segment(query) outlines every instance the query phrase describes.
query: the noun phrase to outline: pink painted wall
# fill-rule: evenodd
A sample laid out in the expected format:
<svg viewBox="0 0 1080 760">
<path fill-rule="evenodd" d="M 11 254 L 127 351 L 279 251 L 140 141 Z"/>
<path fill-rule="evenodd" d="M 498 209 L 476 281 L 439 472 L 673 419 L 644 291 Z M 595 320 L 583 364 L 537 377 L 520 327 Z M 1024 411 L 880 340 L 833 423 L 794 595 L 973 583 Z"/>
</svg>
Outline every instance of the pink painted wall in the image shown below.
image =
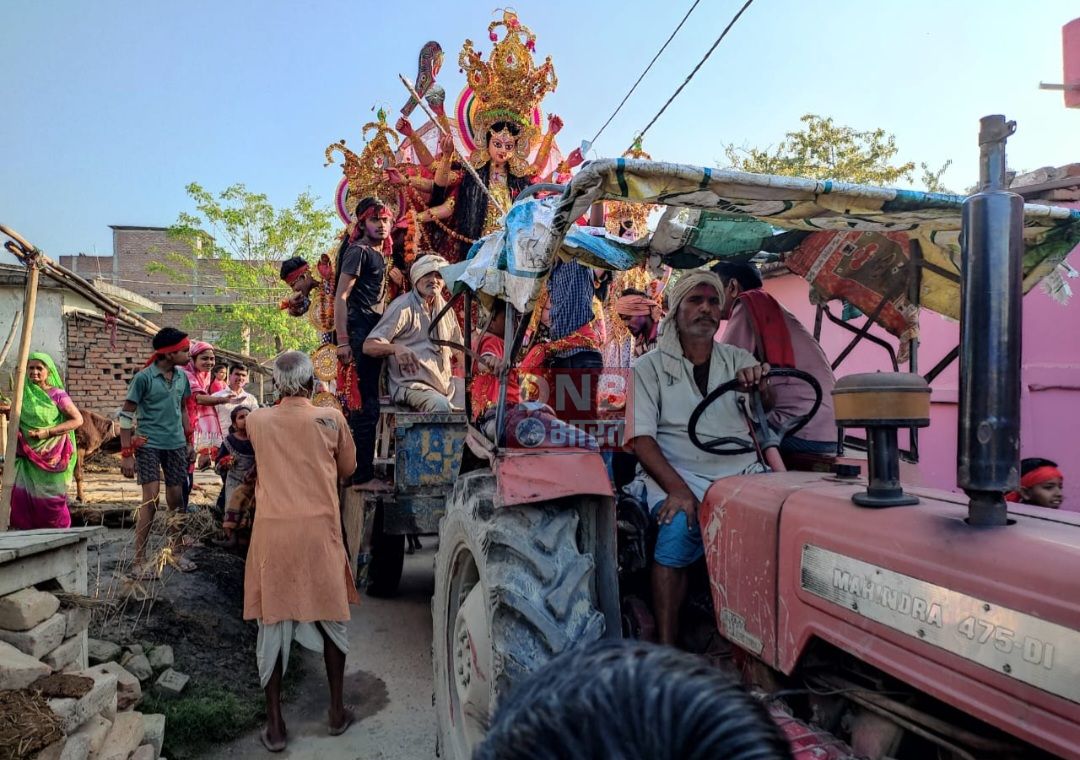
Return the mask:
<svg viewBox="0 0 1080 760">
<path fill-rule="evenodd" d="M 1080 448 L 1076 440 L 1080 430 L 1080 280 L 1068 280 L 1076 292 L 1065 306 L 1053 300 L 1038 287 L 1024 297 L 1022 397 L 1022 457 L 1042 456 L 1058 462 L 1066 476 L 1066 488 L 1080 476 Z M 931 426 L 920 433 L 919 479 L 923 485 L 956 491 L 955 482 L 958 397 L 958 361 L 954 363 L 932 382 Z M 924 309 L 921 320 L 921 343 L 918 354 L 918 369 L 923 375 L 959 342 L 959 325 Z M 809 284 L 796 274 L 766 280 L 766 288 L 812 331 L 815 311 L 808 299 Z M 878 370 L 892 370 L 886 352 L 880 347 L 863 340 L 836 371 L 838 376 Z M 828 357 L 835 358 L 853 335 L 825 321 L 821 342 Z M 1080 269 L 1080 246 L 1071 252 L 1069 262 Z M 896 345 L 896 340 L 875 326 L 873 332 Z M 831 303 L 832 313 L 839 314 L 838 303 Z M 864 317 L 852 322 L 861 327 Z"/>
</svg>

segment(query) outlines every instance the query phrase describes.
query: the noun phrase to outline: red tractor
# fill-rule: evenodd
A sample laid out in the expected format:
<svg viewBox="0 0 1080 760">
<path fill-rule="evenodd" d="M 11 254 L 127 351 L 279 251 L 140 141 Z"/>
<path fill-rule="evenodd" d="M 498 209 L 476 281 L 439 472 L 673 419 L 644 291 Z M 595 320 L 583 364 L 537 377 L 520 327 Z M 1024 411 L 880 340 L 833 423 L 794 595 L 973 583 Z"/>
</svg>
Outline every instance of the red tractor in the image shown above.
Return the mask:
<svg viewBox="0 0 1080 760">
<path fill-rule="evenodd" d="M 866 456 L 809 463 L 811 469 L 725 478 L 708 490 L 700 515 L 714 628 L 726 641 L 726 660 L 767 703 L 800 758 L 1080 757 L 1080 514 L 1004 502 L 1018 481 L 1020 310 L 1025 275 L 1046 264 L 1047 239 L 1073 247 L 1080 236 L 1080 212 L 1031 206 L 1004 189 L 1004 144 L 1015 125 L 991 116 L 981 122 L 981 191 L 969 199 L 621 159 L 588 163 L 556 201 L 518 200 L 498 241 L 505 276 L 489 280 L 461 276 L 477 292 L 505 298 L 519 320 L 507 319 L 508 356 L 522 347 L 530 301 L 519 301 L 512 278 L 534 264 L 544 271 L 556 254 L 612 267 L 644 252 L 571 231 L 572 222 L 597 200 L 623 200 L 709 210 L 789 229 L 933 231 L 936 242 L 959 236 L 956 277 L 961 297 L 961 403 L 957 484 L 967 496 L 901 484 L 897 430 L 929 424 L 929 388 L 918 374 L 884 373 L 840 378 L 833 397 L 839 426 L 866 429 Z M 470 758 L 501 695 L 517 680 L 561 652 L 603 637 L 647 634 L 648 610 L 632 591 L 633 553 L 624 551 L 638 527 L 617 507 L 600 454 L 580 449 L 544 450 L 508 445 L 507 411 L 500 409 L 494 443 L 470 428 L 463 471 L 448 498 L 436 564 L 433 654 L 441 756 Z M 714 389 L 688 423 L 688 435 L 710 452 L 739 443 L 712 441 L 696 423 L 704 406 L 733 387 Z M 759 439 L 784 435 L 758 420 Z M 516 234 L 517 212 L 529 217 Z"/>
</svg>

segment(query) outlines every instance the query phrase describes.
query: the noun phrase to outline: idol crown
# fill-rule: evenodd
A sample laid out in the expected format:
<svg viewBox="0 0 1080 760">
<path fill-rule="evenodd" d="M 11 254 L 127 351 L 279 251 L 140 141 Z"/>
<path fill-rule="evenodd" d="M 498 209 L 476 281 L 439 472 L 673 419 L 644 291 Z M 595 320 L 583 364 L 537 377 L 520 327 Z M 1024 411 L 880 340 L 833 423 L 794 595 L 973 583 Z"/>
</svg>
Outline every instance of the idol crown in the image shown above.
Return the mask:
<svg viewBox="0 0 1080 760">
<path fill-rule="evenodd" d="M 511 121 L 528 128 L 531 114 L 547 93 L 554 91 L 558 83 L 550 56 L 538 67 L 534 66 L 535 36 L 528 27 L 522 25 L 513 11 L 503 11 L 503 20 L 490 23 L 488 28 L 490 40 L 496 43 L 486 63 L 474 48 L 471 40 L 466 40 L 459 58 L 459 63 L 478 100 L 477 116 L 487 126 L 500 121 Z M 505 36 L 500 42 L 495 29 L 505 26 Z"/>
<path fill-rule="evenodd" d="M 333 152 L 341 152 L 343 159 L 343 171 L 348 183 L 350 200 L 354 203 L 361 198 L 369 195 L 377 197 L 396 209 L 396 190 L 383 179 L 383 171 L 395 165 L 394 148 L 390 143 L 390 138 L 397 142 L 397 134 L 387 125 L 385 112 L 380 108 L 377 120 L 363 125 L 362 134 L 366 140 L 369 132 L 375 131 L 375 136 L 368 141 L 359 155 L 346 147 L 345 140 L 341 140 L 328 146 L 325 152 L 327 166 L 334 163 Z"/>
</svg>

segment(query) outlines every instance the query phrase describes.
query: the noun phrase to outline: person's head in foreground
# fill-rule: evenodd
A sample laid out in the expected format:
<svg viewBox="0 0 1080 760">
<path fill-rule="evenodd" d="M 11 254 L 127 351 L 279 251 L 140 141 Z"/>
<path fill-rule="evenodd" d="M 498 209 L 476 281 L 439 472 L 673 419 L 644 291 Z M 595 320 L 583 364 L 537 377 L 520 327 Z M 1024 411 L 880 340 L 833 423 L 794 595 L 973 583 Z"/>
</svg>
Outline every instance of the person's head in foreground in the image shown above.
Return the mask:
<svg viewBox="0 0 1080 760">
<path fill-rule="evenodd" d="M 1063 475 L 1056 462 L 1041 458 L 1026 458 L 1021 461 L 1021 480 L 1018 494 L 1012 494 L 1009 500 L 1054 509 L 1060 508 L 1063 502 Z"/>
<path fill-rule="evenodd" d="M 190 341 L 186 333 L 171 327 L 164 327 L 152 338 L 152 344 L 155 351 L 154 357 L 157 361 L 176 366 L 188 363 L 190 356 Z"/>
<path fill-rule="evenodd" d="M 472 760 L 537 760 L 571 758 L 578 760 L 767 760 L 792 758 L 786 742 L 762 705 L 751 697 L 733 678 L 694 655 L 671 648 L 632 640 L 605 641 L 566 653 L 515 685 L 509 695 L 500 702 L 487 736 L 475 752 Z"/>
<path fill-rule="evenodd" d="M 314 389 L 313 365 L 308 355 L 300 351 L 286 351 L 275 359 L 272 372 L 273 381 L 280 397 L 310 397 Z"/>
</svg>

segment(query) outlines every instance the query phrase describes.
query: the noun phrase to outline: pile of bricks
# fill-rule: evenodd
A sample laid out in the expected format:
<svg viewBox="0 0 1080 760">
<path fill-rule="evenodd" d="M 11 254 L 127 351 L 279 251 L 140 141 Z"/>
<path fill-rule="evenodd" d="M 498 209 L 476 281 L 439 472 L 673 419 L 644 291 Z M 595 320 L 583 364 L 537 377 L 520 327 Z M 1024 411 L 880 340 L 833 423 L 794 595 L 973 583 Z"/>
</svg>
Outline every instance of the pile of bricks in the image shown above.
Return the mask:
<svg viewBox="0 0 1080 760">
<path fill-rule="evenodd" d="M 28 690 L 43 693 L 50 709 L 60 722 L 64 737 L 30 756 L 43 760 L 155 760 L 160 757 L 165 728 L 165 715 L 145 715 L 134 710 L 142 697 L 140 679 L 116 662 L 108 661 L 91 666 L 87 634 L 89 612 L 79 606 L 63 607 L 55 595 L 31 586 L 0 598 L 0 690 Z M 59 672 L 89 679 L 79 696 L 48 697 L 44 679 Z M 170 650 L 156 659 L 171 664 Z"/>
</svg>

